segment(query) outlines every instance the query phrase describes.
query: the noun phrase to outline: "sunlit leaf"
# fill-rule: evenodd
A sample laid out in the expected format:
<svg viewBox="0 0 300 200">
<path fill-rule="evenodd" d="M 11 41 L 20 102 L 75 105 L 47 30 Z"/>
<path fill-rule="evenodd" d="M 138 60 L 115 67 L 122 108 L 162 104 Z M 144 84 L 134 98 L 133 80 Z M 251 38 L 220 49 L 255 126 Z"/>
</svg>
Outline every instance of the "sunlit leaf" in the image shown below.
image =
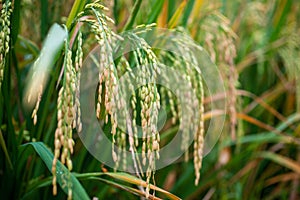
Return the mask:
<svg viewBox="0 0 300 200">
<path fill-rule="evenodd" d="M 36 102 L 38 98 L 38 95 L 42 93 L 46 87 L 46 84 L 49 78 L 49 76 L 53 66 L 57 59 L 57 54 L 60 52 L 65 40 L 67 36 L 67 32 L 63 28 L 57 24 L 54 24 L 50 29 L 39 56 L 36 60 L 31 69 L 29 74 L 28 81 L 25 92 L 24 104 L 32 107 Z"/>
<path fill-rule="evenodd" d="M 63 165 L 58 160 L 56 169 L 57 173 L 57 181 L 65 193 L 68 194 L 68 188 L 66 182 L 68 181 L 66 176 L 70 175 L 70 180 L 72 185 L 73 197 L 75 199 L 82 200 L 89 199 L 89 197 L 86 192 L 85 190 L 75 176 Z M 50 150 L 41 142 L 33 142 L 22 145 L 24 147 L 31 145 L 39 156 L 43 161 L 46 165 L 49 171 L 51 172 L 52 166 L 52 162 L 54 157 Z"/>
</svg>

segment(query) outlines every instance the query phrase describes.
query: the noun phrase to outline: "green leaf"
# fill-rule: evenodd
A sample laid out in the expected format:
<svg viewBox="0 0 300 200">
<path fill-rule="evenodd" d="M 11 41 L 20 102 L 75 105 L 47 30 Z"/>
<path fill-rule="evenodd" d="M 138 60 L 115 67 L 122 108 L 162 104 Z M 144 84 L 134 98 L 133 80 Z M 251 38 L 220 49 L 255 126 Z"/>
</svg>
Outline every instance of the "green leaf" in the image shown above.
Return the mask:
<svg viewBox="0 0 300 200">
<path fill-rule="evenodd" d="M 185 9 L 182 21 L 182 24 L 185 28 L 187 24 L 189 18 L 192 13 L 194 6 L 195 0 L 189 0 Z"/>
<path fill-rule="evenodd" d="M 41 33 L 41 38 L 44 39 L 47 33 L 48 27 L 48 1 L 42 0 L 40 0 L 41 8 L 41 23 L 40 27 Z"/>
<path fill-rule="evenodd" d="M 156 22 L 157 19 L 161 11 L 165 0 L 156 0 L 154 4 L 153 2 L 153 6 L 151 10 L 151 13 L 149 14 L 148 21 L 147 23 L 150 24 Z"/>
<path fill-rule="evenodd" d="M 258 152 L 258 156 L 263 158 L 271 160 L 276 163 L 282 165 L 282 166 L 292 170 L 297 173 L 300 174 L 300 164 L 293 160 L 287 157 L 270 152 L 265 151 L 263 152 Z"/>
<path fill-rule="evenodd" d="M 1 146 L 7 160 L 9 168 L 12 170 L 13 170 L 13 166 L 11 160 L 6 146 L 5 141 L 2 134 L 1 129 L 0 127 L 0 146 Z"/>
<path fill-rule="evenodd" d="M 126 23 L 123 30 L 124 31 L 132 29 L 132 27 L 135 21 L 137 14 L 140 9 L 139 9 L 141 5 L 142 1 L 143 0 L 136 0 L 130 15 L 127 22 Z"/>
<path fill-rule="evenodd" d="M 86 0 L 75 0 L 75 2 L 74 2 L 70 13 L 67 20 L 66 25 L 68 29 L 70 29 L 72 24 L 74 20 L 78 14 L 79 13 L 82 11 L 86 3 Z"/>
<path fill-rule="evenodd" d="M 72 185 L 73 199 L 76 200 L 76 199 L 81 200 L 90 199 L 85 190 L 75 176 L 59 161 L 57 163 L 56 169 L 57 177 L 57 181 L 62 189 L 66 194 L 68 194 L 67 179 L 68 176 L 70 176 L 70 180 Z M 40 142 L 33 142 L 22 145 L 22 147 L 27 147 L 25 146 L 31 145 L 46 165 L 49 171 L 51 172 L 52 166 L 52 162 L 54 157 L 50 150 L 46 147 L 44 143 Z"/>
<path fill-rule="evenodd" d="M 169 28 L 173 28 L 177 26 L 179 24 L 179 20 L 182 16 L 184 12 L 183 12 L 186 6 L 187 2 L 188 1 L 182 1 L 178 8 L 176 10 L 169 22 L 168 25 Z"/>
<path fill-rule="evenodd" d="M 12 43 L 15 44 L 17 39 L 18 34 L 19 34 L 20 18 L 20 0 L 15 0 L 14 2 L 14 6 L 12 16 L 12 34 L 11 32 Z"/>
<path fill-rule="evenodd" d="M 33 107 L 37 101 L 39 93 L 43 91 L 46 87 L 46 83 L 48 82 L 49 76 L 61 50 L 63 46 L 64 42 L 68 35 L 66 31 L 62 27 L 55 23 L 50 29 L 39 56 L 32 67 L 28 76 L 29 80 L 27 81 L 29 82 L 26 86 L 25 94 L 24 103 L 30 107 Z"/>
</svg>

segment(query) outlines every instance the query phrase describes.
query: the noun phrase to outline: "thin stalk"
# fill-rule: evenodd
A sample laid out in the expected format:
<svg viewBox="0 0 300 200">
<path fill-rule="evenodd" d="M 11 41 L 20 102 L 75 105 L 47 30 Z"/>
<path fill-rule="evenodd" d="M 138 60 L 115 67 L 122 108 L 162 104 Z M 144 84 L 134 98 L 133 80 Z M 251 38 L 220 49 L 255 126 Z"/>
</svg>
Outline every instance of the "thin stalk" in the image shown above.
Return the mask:
<svg viewBox="0 0 300 200">
<path fill-rule="evenodd" d="M 142 0 L 136 0 L 132 11 L 131 10 L 131 14 L 123 30 L 124 31 L 126 31 L 132 28 L 133 25 L 135 20 L 140 7 L 142 2 Z"/>
<path fill-rule="evenodd" d="M 42 40 L 46 37 L 48 28 L 48 1 L 42 0 L 40 0 L 41 6 L 41 24 L 40 28 L 41 34 L 41 38 Z"/>
<path fill-rule="evenodd" d="M 48 116 L 49 112 L 48 113 L 50 106 L 51 102 L 51 98 L 55 89 L 55 85 L 57 78 L 59 75 L 60 70 L 56 69 L 58 70 L 54 70 L 54 73 L 52 78 L 51 79 L 50 84 L 45 96 L 45 103 L 40 106 L 44 108 L 41 112 L 41 115 L 40 124 L 37 131 L 36 138 L 39 142 L 40 141 L 44 128 L 45 123 Z M 61 64 L 56 65 L 59 66 L 61 66 Z M 57 62 L 60 63 L 62 62 Z"/>
<path fill-rule="evenodd" d="M 67 20 L 66 25 L 68 29 L 69 31 L 70 29 L 72 24 L 74 19 L 75 19 L 78 13 L 82 11 L 86 3 L 86 0 L 75 0 L 75 1 L 71 10 L 69 16 Z"/>
<path fill-rule="evenodd" d="M 2 133 L 0 128 L 0 144 L 2 148 L 6 158 L 8 162 L 9 167 L 12 171 L 13 170 L 13 166 L 7 150 L 7 149 Z"/>
<path fill-rule="evenodd" d="M 17 148 L 14 125 L 12 121 L 14 117 L 12 111 L 11 103 L 12 95 L 11 90 L 12 68 L 10 67 L 12 62 L 10 59 L 12 58 L 11 50 L 10 53 L 8 57 L 8 62 L 4 64 L 6 64 L 3 82 L 2 86 L 3 92 L 4 113 L 7 113 L 3 115 L 6 116 L 7 124 L 7 131 L 8 135 L 7 140 L 8 147 L 12 152 L 12 157 L 14 161 L 14 156 L 17 155 Z"/>
</svg>

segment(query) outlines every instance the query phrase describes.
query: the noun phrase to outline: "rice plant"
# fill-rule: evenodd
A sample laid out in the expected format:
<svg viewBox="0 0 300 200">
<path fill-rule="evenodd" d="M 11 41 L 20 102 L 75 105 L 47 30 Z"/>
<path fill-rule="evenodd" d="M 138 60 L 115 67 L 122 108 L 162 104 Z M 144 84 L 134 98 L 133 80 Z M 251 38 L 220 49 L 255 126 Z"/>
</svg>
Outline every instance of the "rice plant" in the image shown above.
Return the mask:
<svg viewBox="0 0 300 200">
<path fill-rule="evenodd" d="M 300 105 L 299 68 L 299 22 L 299 2 L 295 0 L 253 1 L 158 0 L 72 1 L 37 1 L 3 0 L 0 4 L 0 152 L 0 190 L 4 199 L 211 199 L 296 199 L 300 197 L 299 111 Z"/>
</svg>

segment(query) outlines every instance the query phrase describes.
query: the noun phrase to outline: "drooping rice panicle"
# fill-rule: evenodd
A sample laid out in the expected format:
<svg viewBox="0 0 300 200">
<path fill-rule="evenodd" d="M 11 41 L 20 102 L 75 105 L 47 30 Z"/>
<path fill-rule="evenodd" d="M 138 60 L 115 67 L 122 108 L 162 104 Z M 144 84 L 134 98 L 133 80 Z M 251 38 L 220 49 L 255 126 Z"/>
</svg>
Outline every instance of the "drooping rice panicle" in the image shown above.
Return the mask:
<svg viewBox="0 0 300 200">
<path fill-rule="evenodd" d="M 10 1 L 5 1 L 2 5 L 2 7 L 0 15 L 0 59 L 0 88 L 1 90 L 2 82 L 4 77 L 4 73 L 7 59 L 6 58 L 8 53 L 10 49 L 10 38 L 11 28 L 11 24 L 10 19 L 11 21 L 12 7 L 12 2 Z"/>
</svg>

